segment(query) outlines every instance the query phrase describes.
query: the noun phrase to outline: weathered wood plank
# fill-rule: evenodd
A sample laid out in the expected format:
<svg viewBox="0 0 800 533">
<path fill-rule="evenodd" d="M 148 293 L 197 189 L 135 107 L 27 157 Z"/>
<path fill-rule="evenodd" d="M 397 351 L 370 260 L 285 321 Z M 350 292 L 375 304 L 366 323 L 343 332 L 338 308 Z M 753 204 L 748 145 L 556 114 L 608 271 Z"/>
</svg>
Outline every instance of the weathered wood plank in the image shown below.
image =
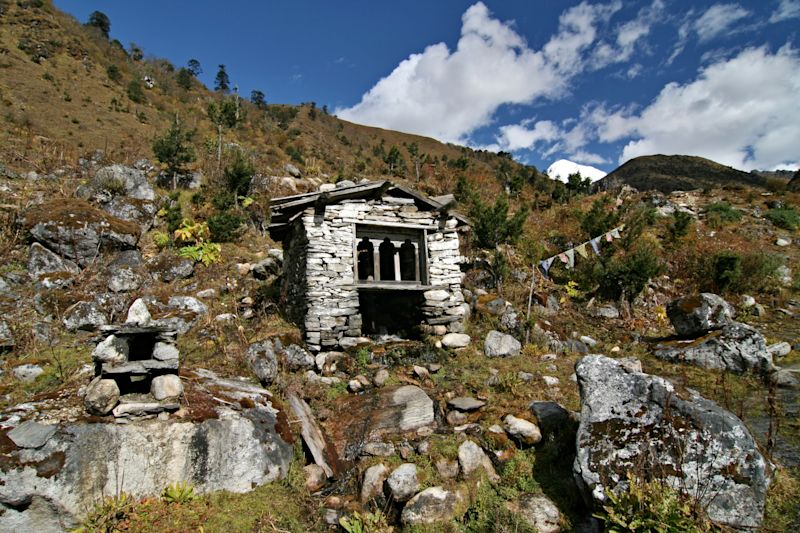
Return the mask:
<svg viewBox="0 0 800 533">
<path fill-rule="evenodd" d="M 288 395 L 288 403 L 294 415 L 301 424 L 300 433 L 306 445 L 309 449 L 313 457 L 316 464 L 323 468 L 324 472 L 328 477 L 332 477 L 337 469 L 338 461 L 336 454 L 331 445 L 329 445 L 308 404 L 296 395 L 292 393 Z"/>
</svg>

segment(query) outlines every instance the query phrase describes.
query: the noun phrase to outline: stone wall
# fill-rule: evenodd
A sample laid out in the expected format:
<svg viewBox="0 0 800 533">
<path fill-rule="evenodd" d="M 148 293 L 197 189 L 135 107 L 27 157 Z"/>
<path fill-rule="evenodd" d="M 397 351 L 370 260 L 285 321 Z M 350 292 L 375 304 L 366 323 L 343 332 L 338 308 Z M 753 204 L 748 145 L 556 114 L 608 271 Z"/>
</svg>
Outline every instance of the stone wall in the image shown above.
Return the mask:
<svg viewBox="0 0 800 533">
<path fill-rule="evenodd" d="M 356 238 L 356 224 L 387 226 L 387 231 L 391 233 L 391 224 L 405 224 L 428 227 L 426 241 L 429 290 L 424 293 L 426 304 L 422 307 L 426 333 L 443 335 L 448 332 L 459 332 L 463 330 L 462 322 L 468 311 L 461 292 L 461 274 L 459 266 L 459 244 L 456 220 L 451 218 L 445 222 L 443 229 L 439 227 L 438 213 L 419 210 L 411 199 L 385 197 L 379 200 L 346 200 L 326 207 L 324 213 L 315 213 L 313 208 L 308 208 L 298 220 L 285 246 L 285 263 L 287 271 L 285 294 L 289 316 L 303 327 L 307 344 L 312 351 L 328 350 L 346 346 L 361 335 L 362 319 L 359 308 L 359 296 L 355 278 L 354 242 Z"/>
</svg>

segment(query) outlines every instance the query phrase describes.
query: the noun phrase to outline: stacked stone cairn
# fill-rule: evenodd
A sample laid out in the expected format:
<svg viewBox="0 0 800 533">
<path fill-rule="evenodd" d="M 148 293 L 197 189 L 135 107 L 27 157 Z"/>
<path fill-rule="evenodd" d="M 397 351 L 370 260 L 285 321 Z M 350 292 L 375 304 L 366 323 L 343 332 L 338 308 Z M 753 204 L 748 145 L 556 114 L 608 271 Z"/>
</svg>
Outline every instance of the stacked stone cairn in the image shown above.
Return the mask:
<svg viewBox="0 0 800 533">
<path fill-rule="evenodd" d="M 131 305 L 125 324 L 120 325 L 104 326 L 100 329 L 102 339 L 94 349 L 92 356 L 95 367 L 95 377 L 87 387 L 84 399 L 86 409 L 91 415 L 102 416 L 110 414 L 117 418 L 132 418 L 169 417 L 168 413 L 179 409 L 183 388 L 179 375 L 179 352 L 175 345 L 177 334 L 175 330 L 152 324 L 150 315 L 144 302 L 140 298 Z"/>
</svg>

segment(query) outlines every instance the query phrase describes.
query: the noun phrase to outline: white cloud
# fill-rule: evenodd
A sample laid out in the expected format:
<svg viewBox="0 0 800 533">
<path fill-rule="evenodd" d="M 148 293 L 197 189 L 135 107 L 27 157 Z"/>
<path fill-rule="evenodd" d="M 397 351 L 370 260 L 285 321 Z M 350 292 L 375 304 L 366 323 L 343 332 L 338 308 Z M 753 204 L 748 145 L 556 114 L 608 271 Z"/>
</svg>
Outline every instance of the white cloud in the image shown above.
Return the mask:
<svg viewBox="0 0 800 533">
<path fill-rule="evenodd" d="M 595 47 L 592 58 L 592 67 L 598 69 L 613 63 L 619 63 L 628 61 L 636 50 L 638 43 L 650 33 L 652 26 L 662 19 L 665 6 L 662 0 L 654 0 L 652 4 L 641 9 L 638 13 L 636 18 L 620 25 L 616 31 L 616 38 L 613 45 L 603 41 Z"/>
<path fill-rule="evenodd" d="M 537 121 L 532 129 L 525 127 L 532 121 L 526 121 L 520 124 L 503 126 L 499 128 L 500 134 L 502 141 L 497 143 L 502 149 L 513 151 L 525 148 L 529 148 L 542 141 L 548 142 L 558 139 L 561 134 L 558 127 L 551 120 Z"/>
<path fill-rule="evenodd" d="M 703 14 L 694 24 L 694 29 L 700 41 L 705 42 L 710 40 L 722 33 L 727 31 L 729 27 L 747 16 L 751 13 L 737 4 L 714 4 L 707 10 Z"/>
<path fill-rule="evenodd" d="M 769 20 L 770 23 L 775 23 L 795 18 L 800 18 L 800 0 L 780 0 L 778 8 L 774 11 Z"/>
<path fill-rule="evenodd" d="M 776 53 L 770 53 L 765 47 L 748 49 L 733 58 L 715 63 L 701 70 L 696 80 L 682 85 L 674 82 L 666 85 L 652 103 L 637 114 L 629 109 L 608 113 L 604 108 L 597 108 L 593 115 L 599 140 L 606 143 L 635 136 L 624 148 L 620 163 L 637 156 L 660 153 L 699 155 L 740 169 L 771 168 L 781 165 L 796 165 L 800 159 L 797 148 L 800 144 L 800 58 L 796 50 L 787 45 Z"/>
<path fill-rule="evenodd" d="M 568 82 L 585 68 L 587 50 L 597 37 L 597 28 L 608 20 L 621 6 L 619 0 L 607 5 L 590 5 L 585 2 L 565 11 L 559 19 L 559 31 L 539 50 L 532 50 L 511 25 L 492 18 L 488 9 L 481 1 L 473 5 L 463 14 L 461 36 L 454 51 L 450 51 L 443 42 L 429 46 L 421 53 L 411 55 L 361 97 L 361 101 L 352 107 L 335 110 L 339 117 L 350 121 L 425 135 L 449 142 L 464 142 L 471 132 L 490 123 L 494 112 L 503 104 L 528 104 L 540 99 L 558 98 L 568 93 Z"/>
</svg>

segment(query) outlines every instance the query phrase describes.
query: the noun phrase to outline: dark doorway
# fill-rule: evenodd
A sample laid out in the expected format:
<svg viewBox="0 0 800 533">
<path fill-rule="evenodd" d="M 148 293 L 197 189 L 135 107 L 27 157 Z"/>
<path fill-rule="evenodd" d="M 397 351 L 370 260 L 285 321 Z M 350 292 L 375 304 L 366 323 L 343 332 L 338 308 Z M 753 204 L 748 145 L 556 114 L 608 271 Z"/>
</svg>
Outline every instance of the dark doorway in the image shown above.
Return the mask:
<svg viewBox="0 0 800 533">
<path fill-rule="evenodd" d="M 362 317 L 362 330 L 365 335 L 377 335 L 384 334 L 395 335 L 407 339 L 416 339 L 420 337 L 419 328 L 422 318 L 421 308 L 424 304 L 424 299 L 422 293 L 418 291 L 393 291 L 360 289 L 359 293 L 360 309 Z"/>
<path fill-rule="evenodd" d="M 380 264 L 380 280 L 395 280 L 395 257 L 396 250 L 394 245 L 387 236 L 379 246 Z"/>
<path fill-rule="evenodd" d="M 358 272 L 358 280 L 374 280 L 374 246 L 366 236 L 357 244 Z"/>
</svg>

